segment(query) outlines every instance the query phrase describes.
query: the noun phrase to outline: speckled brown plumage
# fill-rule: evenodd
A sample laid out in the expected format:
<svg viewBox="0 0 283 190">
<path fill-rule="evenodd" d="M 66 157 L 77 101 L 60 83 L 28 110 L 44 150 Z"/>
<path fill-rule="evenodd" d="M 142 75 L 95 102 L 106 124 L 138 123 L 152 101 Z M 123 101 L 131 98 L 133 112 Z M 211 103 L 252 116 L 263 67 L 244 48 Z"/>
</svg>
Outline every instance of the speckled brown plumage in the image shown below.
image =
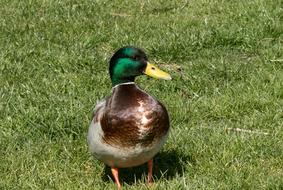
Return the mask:
<svg viewBox="0 0 283 190">
<path fill-rule="evenodd" d="M 169 119 L 167 111 L 165 107 L 159 102 L 142 90 L 138 88 L 135 84 L 129 84 L 127 85 L 120 85 L 114 88 L 113 89 L 112 96 L 106 100 L 105 110 L 103 110 L 103 114 L 100 119 L 102 129 L 104 133 L 103 140 L 108 144 L 112 146 L 119 147 L 131 147 L 135 146 L 139 144 L 142 146 L 147 146 L 163 137 L 167 133 L 169 129 Z"/>
</svg>

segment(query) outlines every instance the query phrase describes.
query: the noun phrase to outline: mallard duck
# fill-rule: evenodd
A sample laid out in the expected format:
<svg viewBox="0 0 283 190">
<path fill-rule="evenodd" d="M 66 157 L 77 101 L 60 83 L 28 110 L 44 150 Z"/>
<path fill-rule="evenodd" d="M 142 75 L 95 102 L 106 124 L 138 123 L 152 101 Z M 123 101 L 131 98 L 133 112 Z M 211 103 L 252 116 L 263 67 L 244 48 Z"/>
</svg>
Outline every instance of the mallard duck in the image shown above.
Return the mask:
<svg viewBox="0 0 283 190">
<path fill-rule="evenodd" d="M 135 84 L 135 77 L 145 74 L 154 78 L 170 80 L 171 76 L 167 73 L 162 71 L 152 64 L 150 64 L 144 51 L 138 48 L 128 46 L 120 49 L 113 55 L 110 61 L 109 72 L 112 84 L 112 94 L 108 97 L 98 103 L 95 108 L 92 120 L 89 127 L 88 136 L 88 144 L 90 152 L 99 160 L 111 167 L 111 171 L 118 189 L 121 189 L 118 173 L 118 168 L 123 168 L 137 166 L 148 162 L 148 175 L 147 177 L 148 183 L 152 183 L 152 176 L 153 158 L 158 152 L 164 144 L 168 136 L 169 128 L 169 118 L 166 108 L 157 100 Z"/>
</svg>

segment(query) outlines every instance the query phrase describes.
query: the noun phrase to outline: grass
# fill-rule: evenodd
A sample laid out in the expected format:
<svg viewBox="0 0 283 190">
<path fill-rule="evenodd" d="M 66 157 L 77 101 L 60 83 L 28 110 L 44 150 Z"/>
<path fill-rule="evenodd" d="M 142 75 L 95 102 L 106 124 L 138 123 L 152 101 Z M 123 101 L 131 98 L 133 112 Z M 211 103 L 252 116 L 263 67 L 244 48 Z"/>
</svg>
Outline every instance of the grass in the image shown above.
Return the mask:
<svg viewBox="0 0 283 190">
<path fill-rule="evenodd" d="M 115 189 L 114 183 L 109 178 L 109 169 L 90 155 L 87 150 L 86 137 L 92 110 L 97 101 L 110 93 L 111 86 L 107 71 L 109 58 L 115 50 L 122 46 L 133 45 L 144 48 L 152 61 L 172 74 L 173 80 L 169 82 L 139 77 L 137 83 L 164 103 L 169 110 L 171 121 L 171 133 L 165 147 L 155 158 L 154 176 L 156 181 L 150 189 L 283 189 L 283 21 L 283 4 L 280 0 L 198 1 L 121 1 L 67 0 L 63 1 L 23 0 L 1 0 L 0 5 L 0 128 L 0 189 Z M 140 167 L 122 170 L 121 177 L 125 189 L 149 189 L 145 184 L 146 167 Z M 252 132 L 233 132 L 232 127 L 254 131 Z"/>
</svg>

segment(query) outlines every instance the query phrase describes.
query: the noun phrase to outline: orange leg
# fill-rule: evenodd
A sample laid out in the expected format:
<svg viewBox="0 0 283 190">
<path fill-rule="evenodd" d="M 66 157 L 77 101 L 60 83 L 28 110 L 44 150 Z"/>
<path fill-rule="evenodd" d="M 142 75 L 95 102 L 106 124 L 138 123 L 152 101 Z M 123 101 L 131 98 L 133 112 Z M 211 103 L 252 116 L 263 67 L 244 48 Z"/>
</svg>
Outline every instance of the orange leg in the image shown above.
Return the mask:
<svg viewBox="0 0 283 190">
<path fill-rule="evenodd" d="M 148 184 L 150 184 L 154 181 L 152 181 L 153 176 L 152 178 L 152 174 L 153 168 L 152 170 L 153 166 L 153 159 L 149 160 L 147 164 L 148 166 L 148 175 L 147 179 L 148 177 L 147 181 L 148 179 Z"/>
<path fill-rule="evenodd" d="M 118 168 L 112 167 L 111 166 L 111 171 L 114 177 L 115 182 L 118 188 L 118 190 L 121 190 L 121 185 L 119 181 Z"/>
</svg>

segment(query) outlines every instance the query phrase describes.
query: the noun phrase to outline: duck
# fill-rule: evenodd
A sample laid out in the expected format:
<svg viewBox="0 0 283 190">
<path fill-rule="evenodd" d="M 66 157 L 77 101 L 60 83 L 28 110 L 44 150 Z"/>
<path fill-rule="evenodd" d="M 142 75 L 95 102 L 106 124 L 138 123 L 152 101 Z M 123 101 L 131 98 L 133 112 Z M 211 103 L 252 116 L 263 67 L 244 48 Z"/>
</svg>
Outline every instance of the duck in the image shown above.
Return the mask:
<svg viewBox="0 0 283 190">
<path fill-rule="evenodd" d="M 126 46 L 117 50 L 111 58 L 109 66 L 109 73 L 112 85 L 112 91 L 110 95 L 97 103 L 94 109 L 92 119 L 89 126 L 87 140 L 90 153 L 99 160 L 110 167 L 116 185 L 119 190 L 122 188 L 119 178 L 119 168 L 125 168 L 137 166 L 147 163 L 148 170 L 147 181 L 150 185 L 153 181 L 153 157 L 158 153 L 165 143 L 168 137 L 170 125 L 168 112 L 165 106 L 154 97 L 139 87 L 135 82 L 135 78 L 142 75 L 147 75 L 157 79 L 172 80 L 171 76 L 167 73 L 161 70 L 153 64 L 149 63 L 147 55 L 142 49 L 131 46 Z"/>
</svg>

